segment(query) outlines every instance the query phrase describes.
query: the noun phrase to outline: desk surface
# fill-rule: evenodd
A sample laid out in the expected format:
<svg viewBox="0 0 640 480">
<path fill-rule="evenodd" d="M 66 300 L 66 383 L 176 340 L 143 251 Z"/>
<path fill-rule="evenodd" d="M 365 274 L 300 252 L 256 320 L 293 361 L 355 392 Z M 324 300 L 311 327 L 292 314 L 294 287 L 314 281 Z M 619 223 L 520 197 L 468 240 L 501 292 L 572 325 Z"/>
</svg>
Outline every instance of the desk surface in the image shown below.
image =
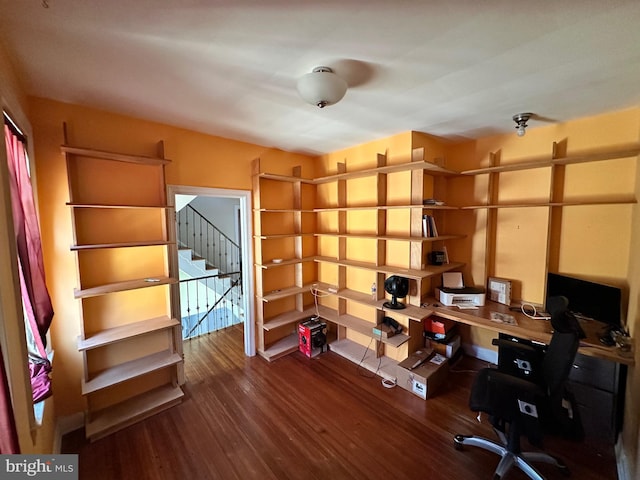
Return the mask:
<svg viewBox="0 0 640 480">
<path fill-rule="evenodd" d="M 510 311 L 508 307 L 498 303 L 487 301 L 485 306 L 474 309 L 460 309 L 456 307 L 446 307 L 432 298 L 428 300 L 428 309 L 433 310 L 433 314 L 465 324 L 508 334 L 525 339 L 538 341 L 548 344 L 551 338 L 552 327 L 548 320 L 534 320 L 517 311 Z M 617 347 L 608 347 L 601 344 L 598 338 L 604 328 L 602 323 L 594 321 L 581 321 L 581 325 L 587 337 L 581 341 L 579 351 L 582 354 L 610 360 L 623 364 L 634 365 L 634 350 L 623 355 Z M 491 320 L 491 312 L 497 312 L 511 315 L 516 319 L 517 325 L 511 325 Z"/>
</svg>

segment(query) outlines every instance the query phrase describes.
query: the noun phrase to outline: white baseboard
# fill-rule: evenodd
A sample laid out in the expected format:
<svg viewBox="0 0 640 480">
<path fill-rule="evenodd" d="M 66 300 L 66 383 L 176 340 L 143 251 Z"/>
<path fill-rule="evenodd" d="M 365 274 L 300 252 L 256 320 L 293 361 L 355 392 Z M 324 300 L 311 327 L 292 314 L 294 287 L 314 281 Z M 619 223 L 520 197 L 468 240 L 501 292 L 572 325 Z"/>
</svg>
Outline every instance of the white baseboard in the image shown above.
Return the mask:
<svg viewBox="0 0 640 480">
<path fill-rule="evenodd" d="M 493 364 L 498 364 L 498 352 L 492 349 L 480 347 L 476 345 L 464 343 L 462 347 L 465 354 Z"/>
<path fill-rule="evenodd" d="M 55 429 L 53 445 L 53 454 L 59 454 L 61 449 L 62 437 L 66 434 L 81 428 L 84 426 L 84 413 L 79 412 L 66 416 L 57 418 Z"/>
<path fill-rule="evenodd" d="M 618 476 L 618 480 L 630 480 L 632 479 L 629 466 L 629 460 L 625 453 L 622 443 L 622 435 L 619 435 L 618 440 L 615 445 L 615 452 Z"/>
</svg>

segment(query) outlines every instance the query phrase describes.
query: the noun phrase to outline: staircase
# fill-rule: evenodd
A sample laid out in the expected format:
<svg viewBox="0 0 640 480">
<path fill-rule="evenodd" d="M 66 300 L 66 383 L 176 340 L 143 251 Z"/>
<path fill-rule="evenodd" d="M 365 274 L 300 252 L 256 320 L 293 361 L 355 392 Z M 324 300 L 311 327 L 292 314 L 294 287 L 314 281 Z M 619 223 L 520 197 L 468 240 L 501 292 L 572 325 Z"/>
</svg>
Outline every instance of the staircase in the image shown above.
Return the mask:
<svg viewBox="0 0 640 480">
<path fill-rule="evenodd" d="M 216 331 L 244 321 L 244 312 L 242 308 L 242 293 L 241 260 L 240 247 L 191 206 L 187 205 L 177 213 L 177 225 L 179 252 L 180 288 L 182 327 L 182 337 L 186 339 Z"/>
</svg>

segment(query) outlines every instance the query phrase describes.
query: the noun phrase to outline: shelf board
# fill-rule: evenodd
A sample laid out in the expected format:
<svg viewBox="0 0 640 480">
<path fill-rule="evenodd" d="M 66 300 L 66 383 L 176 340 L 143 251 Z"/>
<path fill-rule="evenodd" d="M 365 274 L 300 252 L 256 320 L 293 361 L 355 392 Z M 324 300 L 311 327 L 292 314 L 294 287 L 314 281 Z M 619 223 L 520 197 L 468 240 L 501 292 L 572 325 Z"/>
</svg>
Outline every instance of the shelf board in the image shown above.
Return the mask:
<svg viewBox="0 0 640 480">
<path fill-rule="evenodd" d="M 86 395 L 103 389 L 135 378 L 182 362 L 182 357 L 177 353 L 172 352 L 169 350 L 165 350 L 159 352 L 126 362 L 116 366 L 107 369 L 95 374 L 91 380 L 82 382 L 82 394 Z"/>
<path fill-rule="evenodd" d="M 493 166 L 467 170 L 460 172 L 463 175 L 476 175 L 492 173 L 498 173 L 514 171 L 525 170 L 550 167 L 552 164 L 550 156 L 544 156 L 537 159 L 532 159 L 525 161 Z"/>
<path fill-rule="evenodd" d="M 71 251 L 78 251 L 88 250 L 103 249 L 118 248 L 139 247 L 174 245 L 176 243 L 164 240 L 159 240 L 157 241 L 129 242 L 114 243 L 102 244 L 95 244 L 73 245 L 70 248 Z"/>
<path fill-rule="evenodd" d="M 269 361 L 273 361 L 281 357 L 297 351 L 299 342 L 297 332 L 295 332 L 279 340 L 263 350 L 258 349 L 258 354 Z"/>
<path fill-rule="evenodd" d="M 180 403 L 185 394 L 179 386 L 166 385 L 134 397 L 122 402 L 98 411 L 91 413 L 91 420 L 85 424 L 86 437 L 92 440 L 96 440 L 139 421 Z"/>
<path fill-rule="evenodd" d="M 636 204 L 638 199 L 626 197 L 626 198 L 595 199 L 591 200 L 587 199 L 583 200 L 573 200 L 558 202 L 529 202 L 506 204 L 479 205 L 462 207 L 462 209 L 470 210 L 477 209 L 490 209 L 513 208 L 544 207 L 558 207 L 581 206 L 613 205 Z"/>
<path fill-rule="evenodd" d="M 397 334 L 387 338 L 381 338 L 373 333 L 373 329 L 377 324 L 346 314 L 338 315 L 336 311 L 330 308 L 323 306 L 319 306 L 318 309 L 321 317 L 329 321 L 353 330 L 361 334 L 373 339 L 397 348 L 408 341 L 410 337 L 404 334 Z"/>
<path fill-rule="evenodd" d="M 286 312 L 263 322 L 262 327 L 266 332 L 284 326 L 298 322 L 316 314 L 315 308 L 309 308 L 302 311 L 295 310 Z"/>
<path fill-rule="evenodd" d="M 377 308 L 381 308 L 382 302 L 385 300 L 373 300 L 371 294 L 368 294 L 354 290 L 344 288 L 333 292 L 328 289 L 336 289 L 336 286 L 321 282 L 315 283 L 316 287 L 320 292 L 334 295 L 341 298 L 354 301 L 358 303 Z"/>
<path fill-rule="evenodd" d="M 388 235 L 362 234 L 324 232 L 322 233 L 316 233 L 315 236 L 326 236 L 342 238 L 356 238 L 378 240 L 404 241 L 427 242 L 443 241 L 453 239 L 465 238 L 465 235 L 442 235 L 435 237 L 422 237 L 410 236 Z"/>
<path fill-rule="evenodd" d="M 328 183 L 339 180 L 346 180 L 360 178 L 374 175 L 409 171 L 414 170 L 423 170 L 431 175 L 439 175 L 448 176 L 459 175 L 459 172 L 446 169 L 427 161 L 418 161 L 385 166 L 369 169 L 342 173 L 316 178 L 312 181 L 316 184 Z"/>
<path fill-rule="evenodd" d="M 306 262 L 314 261 L 316 257 L 307 257 L 299 259 L 290 259 L 284 260 L 279 263 L 268 262 L 264 264 L 254 264 L 262 269 L 266 269 L 278 267 L 286 265 L 292 265 L 301 263 Z"/>
<path fill-rule="evenodd" d="M 584 153 L 578 153 L 562 158 L 557 158 L 552 160 L 553 165 L 563 165 L 585 163 L 633 157 L 640 155 L 640 146 L 636 145 L 628 146 L 615 150 L 598 152 Z"/>
<path fill-rule="evenodd" d="M 375 323 L 358 318 L 348 314 L 344 314 L 338 315 L 336 311 L 325 306 L 319 306 L 319 313 L 322 318 L 326 320 L 345 327 L 372 338 L 373 336 L 373 328 L 375 327 Z"/>
<path fill-rule="evenodd" d="M 335 341 L 330 344 L 330 351 L 334 352 L 341 356 L 381 377 L 394 382 L 396 378 L 396 367 L 398 362 L 386 356 L 376 357 L 374 351 L 353 341 L 346 339 Z"/>
<path fill-rule="evenodd" d="M 176 319 L 165 316 L 161 316 L 124 325 L 100 331 L 83 339 L 78 337 L 78 350 L 83 351 L 100 347 L 138 336 L 174 327 L 179 326 L 180 322 Z"/>
<path fill-rule="evenodd" d="M 415 321 L 420 321 L 433 313 L 433 309 L 419 307 L 412 305 L 406 304 L 406 308 L 398 310 L 383 307 L 387 299 L 373 300 L 370 294 L 365 293 L 349 289 L 341 289 L 336 292 L 330 292 L 329 288 L 336 289 L 334 285 L 318 282 L 316 287 L 320 292 L 332 294 L 338 297 L 353 301 L 365 305 L 383 310 L 398 316 L 406 318 Z"/>
<path fill-rule="evenodd" d="M 274 209 L 264 208 L 260 208 L 258 209 L 254 209 L 254 212 L 267 213 L 314 213 L 314 210 L 310 209 Z"/>
<path fill-rule="evenodd" d="M 618 159 L 636 156 L 640 155 L 640 146 L 635 146 L 626 147 L 615 150 L 603 152 L 579 153 L 562 158 L 555 159 L 550 156 L 543 156 L 509 164 L 500 165 L 468 170 L 459 172 L 464 175 L 475 175 L 491 173 L 497 173 L 550 167 L 554 165 L 566 165 Z"/>
<path fill-rule="evenodd" d="M 316 234 L 312 233 L 291 233 L 289 234 L 283 234 L 263 235 L 254 235 L 254 238 L 257 238 L 265 240 L 274 239 L 297 238 L 298 237 L 312 237 Z"/>
<path fill-rule="evenodd" d="M 75 208 L 82 208 L 105 209 L 172 209 L 176 207 L 166 205 L 153 205 L 131 204 L 107 204 L 71 202 L 67 202 L 66 205 Z"/>
<path fill-rule="evenodd" d="M 66 145 L 61 145 L 61 151 L 65 154 L 82 156 L 91 158 L 95 158 L 122 162 L 129 163 L 133 163 L 151 165 L 165 165 L 171 163 L 171 160 L 155 157 L 140 156 L 123 154 L 78 147 L 73 147 Z"/>
<path fill-rule="evenodd" d="M 117 292 L 137 289 L 177 283 L 177 279 L 170 277 L 150 277 L 158 281 L 149 281 L 149 279 L 138 279 L 101 285 L 89 288 L 81 289 L 74 289 L 74 298 L 77 299 L 103 295 Z"/>
<path fill-rule="evenodd" d="M 308 284 L 301 287 L 295 286 L 278 290 L 273 291 L 266 294 L 259 298 L 266 303 L 284 298 L 286 298 L 302 293 L 309 293 L 312 285 Z"/>
<path fill-rule="evenodd" d="M 381 308 L 385 311 L 396 316 L 402 317 L 407 319 L 411 321 L 421 321 L 425 318 L 430 316 L 434 312 L 434 308 L 426 308 L 414 306 L 415 305 L 405 304 L 405 308 L 397 310 L 384 307 L 383 304 Z"/>
<path fill-rule="evenodd" d="M 522 202 L 524 203 L 502 204 L 497 204 L 477 205 L 462 207 L 463 210 L 493 209 L 510 208 L 519 208 L 542 207 L 549 207 L 551 203 L 547 202 Z"/>
<path fill-rule="evenodd" d="M 463 263 L 454 262 L 447 264 L 438 266 L 430 265 L 424 270 L 407 269 L 383 265 L 376 265 L 372 263 L 349 260 L 339 260 L 332 257 L 317 256 L 314 261 L 336 264 L 343 266 L 365 269 L 388 274 L 401 276 L 415 280 L 419 280 L 443 273 L 452 270 L 462 267 Z"/>
<path fill-rule="evenodd" d="M 279 181 L 286 182 L 296 183 L 298 182 L 310 184 L 314 184 L 316 182 L 312 179 L 308 179 L 299 177 L 284 175 L 265 173 L 258 173 L 258 177 L 260 178 Z"/>
<path fill-rule="evenodd" d="M 590 199 L 580 200 L 571 200 L 559 202 L 552 202 L 548 204 L 553 207 L 576 206 L 585 206 L 608 205 L 614 205 L 633 204 L 637 204 L 637 198 L 625 198 L 596 199 L 588 200 Z"/>
<path fill-rule="evenodd" d="M 369 210 L 380 210 L 403 209 L 412 209 L 445 210 L 458 210 L 460 207 L 448 205 L 425 205 L 419 204 L 417 205 L 375 205 L 355 206 L 331 207 L 315 208 L 313 211 L 317 213 L 337 211 L 346 211 Z"/>
</svg>

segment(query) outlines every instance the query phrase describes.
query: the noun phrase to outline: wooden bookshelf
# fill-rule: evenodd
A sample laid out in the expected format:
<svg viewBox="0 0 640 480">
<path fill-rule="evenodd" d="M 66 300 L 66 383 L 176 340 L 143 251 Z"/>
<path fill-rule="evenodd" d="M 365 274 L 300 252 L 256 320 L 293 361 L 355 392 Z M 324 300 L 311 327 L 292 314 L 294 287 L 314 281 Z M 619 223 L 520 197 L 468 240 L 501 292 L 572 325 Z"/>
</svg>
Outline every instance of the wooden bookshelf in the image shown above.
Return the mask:
<svg viewBox="0 0 640 480">
<path fill-rule="evenodd" d="M 182 357 L 177 353 L 167 350 L 126 362 L 105 370 L 91 377 L 91 379 L 82 383 L 82 390 L 83 396 L 109 387 L 179 363 L 182 361 Z"/>
<path fill-rule="evenodd" d="M 85 435 L 93 441 L 99 439 L 178 404 L 182 401 L 184 394 L 180 387 L 167 385 L 150 391 L 144 394 L 128 399 L 113 406 L 94 412 L 92 418 L 85 426 Z"/>
<path fill-rule="evenodd" d="M 143 276 L 151 264 L 154 271 L 169 271 L 168 251 L 158 259 L 147 248 L 176 249 L 175 242 L 167 240 L 167 215 L 158 215 L 158 210 L 170 211 L 174 208 L 167 205 L 164 168 L 170 161 L 162 157 L 131 155 L 71 146 L 67 144 L 64 128 L 65 144 L 60 147 L 66 158 L 68 181 L 74 243 L 69 249 L 81 259 L 88 255 L 96 255 L 97 262 L 76 262 L 79 288 L 74 289 L 74 298 L 81 300 L 81 333 L 78 339 L 78 350 L 82 353 L 84 370 L 81 389 L 87 400 L 85 432 L 88 438 L 95 440 L 178 403 L 184 397 L 180 386 L 184 381 L 180 321 L 172 317 L 167 286 L 178 282 L 171 274 L 125 279 L 136 271 Z M 166 308 L 166 314 L 158 316 L 158 307 L 149 305 L 132 306 L 130 297 L 120 305 L 121 296 L 88 309 L 85 299 L 157 286 L 165 287 L 153 293 Z M 130 257 L 122 249 L 139 248 L 141 258 L 148 258 L 149 264 L 141 262 L 139 268 L 131 268 Z M 145 338 L 146 349 L 136 358 L 131 359 L 132 340 Z M 120 219 L 133 209 L 141 223 L 130 222 L 124 227 Z M 148 375 L 149 382 L 132 383 L 125 389 L 109 389 L 114 386 Z M 78 242 L 78 233 L 91 229 L 91 243 Z M 156 238 L 141 240 L 150 224 L 157 230 Z M 123 188 L 111 190 L 104 181 L 105 176 Z M 100 279 L 123 278 L 123 281 L 100 283 Z M 90 365 L 101 365 L 100 372 L 89 371 Z M 104 223 L 104 209 L 114 210 Z M 155 376 L 157 371 L 167 371 L 168 375 Z M 144 316 L 145 309 L 153 310 L 154 314 Z M 90 252 L 97 250 L 110 250 L 99 254 Z M 96 331 L 96 323 L 103 327 Z M 114 404 L 105 409 L 104 404 Z M 130 319 L 125 312 L 132 312 Z"/>
<path fill-rule="evenodd" d="M 69 248 L 73 251 L 102 249 L 117 248 L 139 247 L 156 246 L 166 246 L 174 244 L 174 242 L 163 240 L 159 240 L 155 241 L 128 242 L 97 244 L 73 245 Z"/>
<path fill-rule="evenodd" d="M 153 318 L 126 324 L 100 331 L 84 338 L 79 337 L 78 342 L 78 350 L 82 351 L 101 347 L 124 340 L 136 337 L 150 333 L 175 327 L 180 325 L 179 320 L 165 316 Z"/>
<path fill-rule="evenodd" d="M 94 296 L 106 295 L 106 294 L 125 291 L 171 284 L 177 283 L 177 279 L 170 277 L 148 277 L 150 278 L 139 279 L 117 282 L 81 289 L 74 289 L 74 297 L 77 299 L 86 298 Z"/>
</svg>

